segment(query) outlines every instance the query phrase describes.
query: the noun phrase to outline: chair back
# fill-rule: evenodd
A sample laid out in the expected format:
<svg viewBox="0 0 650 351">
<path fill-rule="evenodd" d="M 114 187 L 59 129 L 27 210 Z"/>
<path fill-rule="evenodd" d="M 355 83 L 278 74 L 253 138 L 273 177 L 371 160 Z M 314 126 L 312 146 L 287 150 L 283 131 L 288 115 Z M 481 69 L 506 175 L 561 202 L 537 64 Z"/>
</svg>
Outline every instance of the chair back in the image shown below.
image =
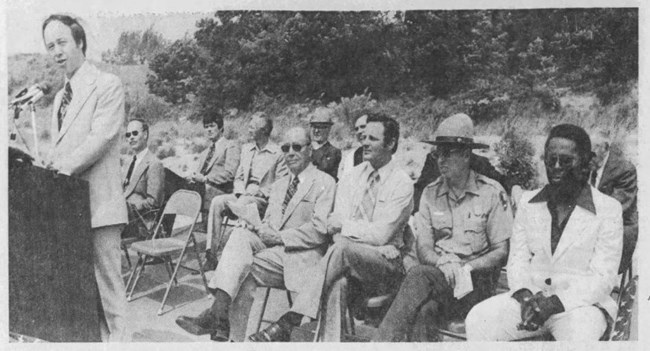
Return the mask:
<svg viewBox="0 0 650 351">
<path fill-rule="evenodd" d="M 167 202 L 163 211 L 163 215 L 168 214 L 173 214 L 185 216 L 192 218 L 197 217 L 201 208 L 201 196 L 197 192 L 182 189 L 175 191 Z"/>
</svg>

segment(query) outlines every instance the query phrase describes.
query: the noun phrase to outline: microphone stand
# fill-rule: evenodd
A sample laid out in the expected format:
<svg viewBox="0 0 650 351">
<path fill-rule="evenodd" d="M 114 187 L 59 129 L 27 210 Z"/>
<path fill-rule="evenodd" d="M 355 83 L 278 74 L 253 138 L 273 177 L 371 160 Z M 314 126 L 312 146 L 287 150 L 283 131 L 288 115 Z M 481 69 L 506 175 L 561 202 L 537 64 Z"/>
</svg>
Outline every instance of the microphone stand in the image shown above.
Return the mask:
<svg viewBox="0 0 650 351">
<path fill-rule="evenodd" d="M 12 132 L 10 135 L 10 140 L 15 141 L 16 139 L 16 134 L 18 134 L 23 142 L 28 151 L 33 155 L 36 164 L 41 164 L 40 154 L 39 153 L 38 138 L 36 124 L 35 107 L 33 103 L 29 102 L 22 105 L 14 104 L 14 117 L 12 120 Z M 20 116 L 20 114 L 26 105 L 29 105 L 31 113 L 31 120 L 34 146 L 34 150 L 30 150 L 29 146 L 26 141 L 22 134 L 17 127 L 15 122 Z"/>
<path fill-rule="evenodd" d="M 41 162 L 39 150 L 38 137 L 36 125 L 36 117 L 35 110 L 36 112 L 35 104 L 30 102 L 29 104 L 30 108 L 31 116 L 31 120 L 33 136 L 34 146 L 35 149 L 34 156 L 36 163 L 37 164 L 41 164 Z"/>
</svg>

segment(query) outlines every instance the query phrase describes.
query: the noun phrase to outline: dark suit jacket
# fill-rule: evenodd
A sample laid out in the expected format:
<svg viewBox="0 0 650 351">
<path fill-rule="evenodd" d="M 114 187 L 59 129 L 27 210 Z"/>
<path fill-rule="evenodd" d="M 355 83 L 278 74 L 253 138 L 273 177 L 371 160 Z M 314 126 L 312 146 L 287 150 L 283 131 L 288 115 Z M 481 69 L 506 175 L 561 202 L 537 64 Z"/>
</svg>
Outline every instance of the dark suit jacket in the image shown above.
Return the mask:
<svg viewBox="0 0 650 351">
<path fill-rule="evenodd" d="M 414 196 L 414 208 L 413 213 L 418 212 L 420 199 L 423 191 L 426 186 L 434 181 L 441 175 L 436 160 L 430 152 L 426 157 L 425 163 L 422 169 L 420 176 L 414 185 L 415 189 Z M 472 153 L 470 160 L 470 168 L 476 172 L 499 182 L 508 193 L 510 191 L 510 187 L 507 183 L 507 179 L 492 166 L 489 160 L 485 157 Z"/>
<path fill-rule="evenodd" d="M 164 194 L 165 175 L 164 168 L 160 160 L 149 150 L 144 158 L 133 171 L 129 183 L 124 190 L 124 195 L 128 204 L 132 205 L 137 210 L 142 212 L 158 208 L 162 205 Z M 124 164 L 127 170 L 130 165 L 130 161 Z"/>
<path fill-rule="evenodd" d="M 610 153 L 598 186 L 599 191 L 616 199 L 621 203 L 623 212 L 624 236 L 624 241 L 622 258 L 620 270 L 624 270 L 629 264 L 635 248 L 638 236 L 637 186 L 637 176 L 635 166 L 624 158 L 620 149 L 613 146 L 610 149 Z"/>
<path fill-rule="evenodd" d="M 328 174 L 337 180 L 337 174 L 339 165 L 341 161 L 341 150 L 331 145 L 328 140 L 323 146 L 316 150 L 313 150 L 312 154 L 312 158 L 313 164 L 317 166 L 317 169 L 322 171 Z"/>
</svg>

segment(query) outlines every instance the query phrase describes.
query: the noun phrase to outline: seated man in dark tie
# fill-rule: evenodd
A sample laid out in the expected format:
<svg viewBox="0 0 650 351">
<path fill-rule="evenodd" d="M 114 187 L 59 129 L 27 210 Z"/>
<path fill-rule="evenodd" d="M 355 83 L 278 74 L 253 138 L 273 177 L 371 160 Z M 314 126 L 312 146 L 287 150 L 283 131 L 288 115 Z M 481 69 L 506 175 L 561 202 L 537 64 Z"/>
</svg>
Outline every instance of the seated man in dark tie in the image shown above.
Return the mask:
<svg viewBox="0 0 650 351">
<path fill-rule="evenodd" d="M 593 134 L 592 139 L 594 156 L 591 167 L 590 184 L 595 187 L 601 192 L 614 198 L 621 203 L 623 212 L 624 238 L 622 255 L 619 273 L 623 273 L 626 268 L 630 265 L 635 249 L 638 237 L 637 184 L 637 174 L 635 166 L 625 158 L 620 147 L 611 143 L 609 132 L 601 130 Z"/>
<path fill-rule="evenodd" d="M 251 336 L 249 340 L 262 342 L 288 341 L 293 328 L 299 326 L 304 316 L 316 319 L 320 311 L 324 341 L 340 341 L 340 327 L 335 324 L 340 320 L 341 307 L 339 281 L 348 277 L 361 284 L 369 294 L 382 293 L 398 285 L 404 274 L 399 249 L 404 245 L 403 232 L 412 208 L 413 185 L 410 178 L 391 157 L 397 151 L 399 136 L 399 124 L 392 118 L 380 113 L 369 113 L 363 141 L 364 162 L 342 178 L 338 185 L 334 209 L 328 221 L 328 233 L 334 235 L 334 243 L 318 264 L 317 271 L 306 280 L 305 292 L 298 295 L 290 311 L 264 330 Z"/>
<path fill-rule="evenodd" d="M 248 227 L 235 229 L 226 245 L 212 282 L 215 298 L 213 306 L 196 318 L 180 316 L 175 322 L 188 332 L 198 335 L 211 334 L 211 339 L 217 341 L 243 341 L 255 288 L 260 285 L 287 289 L 293 293 L 302 294 L 307 281 L 311 276 L 308 271 L 319 261 L 326 249 L 329 238 L 326 234 L 327 217 L 331 209 L 334 197 L 335 185 L 333 178 L 315 168 L 311 163 L 311 149 L 309 136 L 303 128 L 295 128 L 287 131 L 282 148 L 286 163 L 291 173 L 275 182 L 271 189 L 268 207 L 261 228 Z"/>
<path fill-rule="evenodd" d="M 135 119 L 129 122 L 127 127 L 126 138 L 133 155 L 125 170 L 125 177 L 123 183 L 124 194 L 127 204 L 129 219 L 129 224 L 125 229 L 123 236 L 136 236 L 142 238 L 147 236 L 147 230 L 138 224 L 143 224 L 150 229 L 156 215 L 151 211 L 161 207 L 164 196 L 164 182 L 165 176 L 164 167 L 159 159 L 148 150 L 149 127 L 143 120 Z"/>
<path fill-rule="evenodd" d="M 462 318 L 474 304 L 490 296 L 494 291 L 493 275 L 504 265 L 508 252 L 508 241 L 512 228 L 512 213 L 506 193 L 499 183 L 470 169 L 472 149 L 488 147 L 473 141 L 473 126 L 470 118 L 463 114 L 457 114 L 443 120 L 436 133 L 436 140 L 430 143 L 437 145 L 435 157 L 442 177 L 425 187 L 419 211 L 415 216 L 417 232 L 417 252 L 420 264 L 409 269 L 397 295 L 373 339 L 385 342 L 414 341 L 411 335 L 418 313 L 425 304 L 429 305 L 428 312 L 433 312 L 439 321 L 445 320 L 441 317 L 444 309 L 449 314 L 459 314 Z M 458 290 L 462 278 L 470 277 L 472 282 L 472 289 Z"/>
<path fill-rule="evenodd" d="M 341 161 L 341 150 L 333 146 L 328 140 L 330 131 L 333 124 L 332 117 L 332 110 L 324 107 L 319 107 L 311 114 L 309 119 L 312 142 L 313 153 L 312 157 L 314 165 L 320 170 L 330 175 L 336 180 L 338 180 L 337 175 L 339 164 Z"/>
</svg>

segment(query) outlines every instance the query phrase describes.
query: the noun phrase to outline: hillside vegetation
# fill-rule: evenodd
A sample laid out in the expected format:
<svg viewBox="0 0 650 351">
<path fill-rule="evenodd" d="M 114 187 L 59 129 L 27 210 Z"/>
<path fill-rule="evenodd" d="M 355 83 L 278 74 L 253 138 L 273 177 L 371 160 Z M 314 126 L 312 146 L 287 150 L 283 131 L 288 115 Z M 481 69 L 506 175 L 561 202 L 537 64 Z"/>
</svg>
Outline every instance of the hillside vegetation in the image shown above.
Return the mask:
<svg viewBox="0 0 650 351">
<path fill-rule="evenodd" d="M 488 153 L 496 166 L 510 167 L 502 162 L 519 158 L 541 171 L 539 157 L 545 134 L 557 123 L 574 123 L 590 131 L 598 127 L 610 130 L 632 160 L 637 162 L 638 95 L 638 11 L 634 9 L 551 9 L 541 10 L 362 12 L 287 12 L 225 11 L 198 22 L 194 37 L 170 43 L 155 34 L 126 33 L 115 53 L 131 53 L 138 60 L 117 60 L 108 53 L 99 67 L 120 77 L 125 85 L 127 118 L 143 118 L 151 124 L 150 146 L 169 167 L 181 173 L 187 171 L 207 144 L 200 121 L 202 114 L 223 111 L 226 117 L 226 137 L 243 139 L 249 115 L 262 110 L 274 117 L 273 139 L 277 141 L 284 130 L 297 124 L 307 125 L 306 116 L 317 106 L 327 105 L 335 110 L 337 122 L 330 135 L 334 145 L 346 150 L 354 145 L 350 127 L 356 118 L 370 109 L 384 111 L 400 120 L 402 138 L 397 158 L 416 177 L 429 146 L 419 142 L 431 138 L 441 119 L 461 111 L 473 117 L 479 139 L 493 146 Z M 48 81 L 58 90 L 63 86 L 63 76 L 44 55 L 16 55 L 9 58 L 9 94 L 37 82 Z M 48 148 L 52 94 L 38 104 L 37 119 L 42 156 Z M 31 144 L 31 126 L 26 112 L 17 123 L 27 144 Z M 159 39 L 150 52 L 134 49 L 146 36 Z M 545 181 L 540 171 L 529 185 Z M 118 62 L 148 62 L 121 66 Z"/>
</svg>

